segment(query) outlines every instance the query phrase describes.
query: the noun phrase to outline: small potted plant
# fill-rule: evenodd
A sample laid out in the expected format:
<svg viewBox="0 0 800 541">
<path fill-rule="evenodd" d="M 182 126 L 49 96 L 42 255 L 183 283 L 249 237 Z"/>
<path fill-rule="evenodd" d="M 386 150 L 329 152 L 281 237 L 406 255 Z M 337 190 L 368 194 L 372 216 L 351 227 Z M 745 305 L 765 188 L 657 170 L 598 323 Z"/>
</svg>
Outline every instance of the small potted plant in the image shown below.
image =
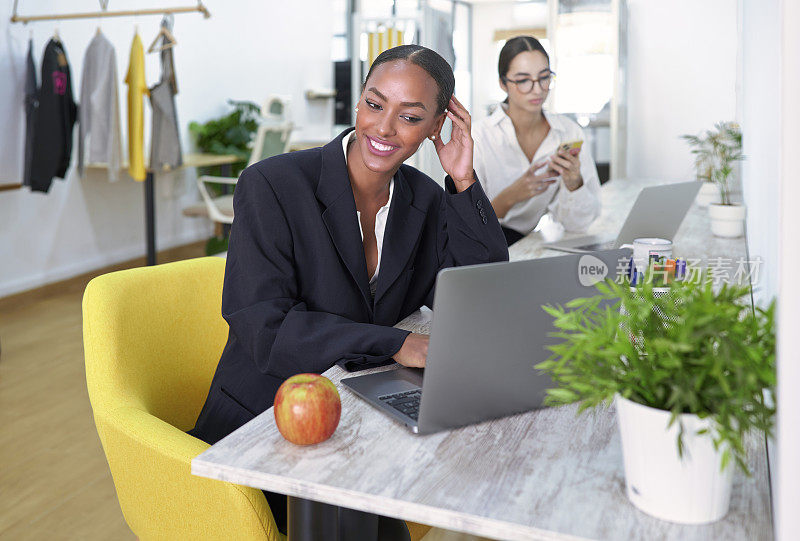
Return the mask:
<svg viewBox="0 0 800 541">
<path fill-rule="evenodd" d="M 742 136 L 739 126 L 732 122 L 716 124 L 716 133 L 712 134 L 711 141 L 716 158 L 714 167 L 711 174 L 713 180 L 719 187 L 721 202 L 709 204 L 709 212 L 713 234 L 720 237 L 741 237 L 744 233 L 744 222 L 746 214 L 746 209 L 744 204 L 732 202 L 730 181 L 734 170 L 734 163 L 743 159 L 742 150 Z"/>
<path fill-rule="evenodd" d="M 776 383 L 775 364 L 774 305 L 754 311 L 749 302 L 749 285 L 724 284 L 717 288 L 701 273 L 689 273 L 695 278 L 670 283 L 667 296 L 649 280 L 633 289 L 624 283 L 600 282 L 596 296 L 571 301 L 564 306 L 548 306 L 544 309 L 555 318 L 556 336 L 564 341 L 550 347 L 553 356 L 535 367 L 551 375 L 556 387 L 548 391 L 547 404 L 558 405 L 580 402 L 579 411 L 615 402 L 621 437 L 628 499 L 640 509 L 663 520 L 696 525 L 721 519 L 728 511 L 734 462 L 748 475 L 745 438 L 750 430 L 772 434 L 775 410 L 765 393 L 774 393 Z"/>
<path fill-rule="evenodd" d="M 746 214 L 746 208 L 744 204 L 732 202 L 730 181 L 733 173 L 735 163 L 743 159 L 742 150 L 742 135 L 738 124 L 731 122 L 720 122 L 715 125 L 715 129 L 707 132 L 705 138 L 700 138 L 693 136 L 682 136 L 697 148 L 692 151 L 708 173 L 710 179 L 716 186 L 719 192 L 719 201 L 710 201 L 708 205 L 712 231 L 715 236 L 735 238 L 742 236 L 744 232 L 744 221 Z"/>
</svg>

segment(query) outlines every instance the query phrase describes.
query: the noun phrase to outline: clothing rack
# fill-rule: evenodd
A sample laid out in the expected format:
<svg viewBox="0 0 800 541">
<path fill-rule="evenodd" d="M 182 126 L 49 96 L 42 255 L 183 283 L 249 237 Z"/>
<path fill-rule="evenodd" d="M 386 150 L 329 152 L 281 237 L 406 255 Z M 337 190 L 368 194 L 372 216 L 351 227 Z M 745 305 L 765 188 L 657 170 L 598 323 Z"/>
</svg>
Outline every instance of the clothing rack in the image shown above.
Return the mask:
<svg viewBox="0 0 800 541">
<path fill-rule="evenodd" d="M 203 14 L 205 18 L 210 18 L 210 13 L 207 8 L 203 5 L 202 1 L 198 1 L 196 6 L 173 7 L 169 8 L 110 11 L 105 10 L 94 12 L 89 12 L 24 16 L 19 16 L 17 13 L 18 0 L 14 0 L 13 13 L 10 19 L 12 23 L 24 23 L 49 20 L 60 20 L 92 18 L 128 16 L 151 15 L 157 15 L 183 13 L 199 12 Z"/>
<path fill-rule="evenodd" d="M 25 16 L 19 16 L 17 10 L 19 0 L 14 0 L 13 11 L 11 18 L 11 23 L 21 23 L 26 24 L 30 22 L 53 20 L 62 20 L 109 17 L 171 14 L 201 12 L 206 19 L 210 17 L 210 13 L 201 0 L 197 0 L 197 6 L 168 7 L 170 8 L 111 11 L 106 10 L 107 3 L 100 3 L 103 11 Z M 154 186 L 155 178 L 153 169 L 148 169 L 144 184 L 145 206 L 145 221 L 146 255 L 147 265 L 156 265 L 155 219 L 155 194 Z M 18 189 L 22 185 L 4 185 L 4 189 Z"/>
</svg>

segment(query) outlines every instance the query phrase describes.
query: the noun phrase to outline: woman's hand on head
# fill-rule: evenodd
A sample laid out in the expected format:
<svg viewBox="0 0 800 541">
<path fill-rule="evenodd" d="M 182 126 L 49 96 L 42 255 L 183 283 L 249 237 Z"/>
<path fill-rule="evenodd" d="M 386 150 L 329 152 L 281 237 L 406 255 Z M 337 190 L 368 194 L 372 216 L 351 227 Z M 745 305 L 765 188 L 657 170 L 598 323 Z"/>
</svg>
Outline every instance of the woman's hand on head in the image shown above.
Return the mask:
<svg viewBox="0 0 800 541">
<path fill-rule="evenodd" d="M 412 367 L 424 367 L 427 356 L 429 341 L 429 336 L 424 334 L 410 333 L 406 338 L 402 346 L 398 352 L 393 355 L 394 360 L 403 366 Z"/>
<path fill-rule="evenodd" d="M 446 173 L 453 179 L 458 193 L 470 187 L 475 180 L 473 172 L 473 140 L 471 136 L 471 117 L 467 110 L 455 97 L 451 96 L 446 113 L 453 125 L 450 140 L 445 144 L 441 139 L 441 129 L 434 137 L 433 142 L 441 164 Z"/>
<path fill-rule="evenodd" d="M 577 154 L 573 156 L 569 151 L 559 149 L 557 153 L 553 154 L 550 159 L 550 167 L 559 174 L 568 190 L 573 191 L 579 188 L 583 185 L 583 181 L 580 170 L 580 160 Z"/>
</svg>

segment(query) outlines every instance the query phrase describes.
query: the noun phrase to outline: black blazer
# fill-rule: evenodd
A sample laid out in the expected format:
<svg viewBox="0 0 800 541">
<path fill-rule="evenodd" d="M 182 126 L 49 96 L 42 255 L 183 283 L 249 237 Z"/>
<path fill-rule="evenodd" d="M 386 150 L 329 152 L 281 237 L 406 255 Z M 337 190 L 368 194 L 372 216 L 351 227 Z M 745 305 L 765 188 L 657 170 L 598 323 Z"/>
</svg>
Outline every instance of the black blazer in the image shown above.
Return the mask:
<svg viewBox="0 0 800 541">
<path fill-rule="evenodd" d="M 280 384 L 291 375 L 307 372 L 321 373 L 338 363 L 350 371 L 393 362 L 391 356 L 399 350 L 409 332 L 391 327 L 424 304 L 431 306 L 437 272 L 444 267 L 508 260 L 505 237 L 479 182 L 459 194 L 448 176 L 445 191 L 424 173 L 404 164 L 398 171 L 385 232 L 376 293 L 372 300 L 354 199 L 342 147 L 342 138 L 350 133 L 350 128 L 324 147 L 275 156 L 248 167 L 241 174 L 234 195 L 235 218 L 231 230 L 223 290 L 222 314 L 231 328 L 205 404 L 192 434 L 212 444 L 270 407 Z"/>
</svg>

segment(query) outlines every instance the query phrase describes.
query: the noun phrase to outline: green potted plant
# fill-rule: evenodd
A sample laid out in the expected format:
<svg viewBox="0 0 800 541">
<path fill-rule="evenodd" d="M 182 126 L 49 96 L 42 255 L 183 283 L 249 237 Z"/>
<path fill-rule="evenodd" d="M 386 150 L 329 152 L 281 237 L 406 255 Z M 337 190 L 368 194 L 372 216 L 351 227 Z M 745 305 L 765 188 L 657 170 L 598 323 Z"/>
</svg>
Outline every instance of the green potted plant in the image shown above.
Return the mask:
<svg viewBox="0 0 800 541">
<path fill-rule="evenodd" d="M 231 175 L 238 177 L 242 170 L 247 164 L 251 152 L 250 148 L 255 134 L 258 128 L 261 108 L 256 104 L 248 101 L 228 100 L 228 104 L 232 107 L 232 111 L 220 117 L 209 120 L 203 123 L 192 121 L 189 125 L 189 130 L 196 148 L 205 153 L 224 155 L 234 155 L 239 157 L 240 161 L 233 164 Z M 228 240 L 227 235 L 211 237 L 206 244 L 206 254 L 211 255 L 226 251 L 228 246 Z M 209 183 L 208 186 L 214 197 L 226 194 L 231 185 L 226 184 L 213 184 Z M 221 166 L 201 168 L 199 175 L 222 176 Z"/>
<path fill-rule="evenodd" d="M 707 135 L 702 134 L 700 135 L 684 135 L 680 137 L 687 141 L 692 149 L 692 152 L 695 156 L 695 167 L 697 180 L 703 183 L 698 193 L 696 201 L 700 207 L 707 208 L 710 203 L 716 203 L 720 202 L 719 190 L 717 188 L 711 177 L 711 173 L 713 169 L 712 148 Z"/>
<path fill-rule="evenodd" d="M 713 235 L 723 237 L 741 237 L 744 232 L 744 221 L 746 213 L 746 207 L 742 204 L 732 202 L 730 184 L 736 162 L 743 159 L 742 148 L 742 135 L 739 125 L 733 122 L 719 122 L 702 137 L 688 135 L 682 137 L 695 147 L 692 152 L 697 156 L 696 160 L 702 164 L 708 176 L 717 188 L 719 192 L 719 199 L 715 201 L 710 201 L 708 205 Z"/>
<path fill-rule="evenodd" d="M 776 382 L 775 365 L 774 301 L 767 309 L 751 308 L 748 285 L 726 284 L 715 287 L 709 276 L 691 272 L 693 278 L 670 283 L 667 295 L 648 278 L 638 287 L 608 281 L 597 284 L 597 296 L 573 300 L 564 306 L 543 307 L 555 320 L 556 336 L 564 341 L 550 347 L 552 356 L 535 367 L 551 375 L 555 385 L 546 398 L 548 405 L 580 403 L 579 411 L 614 402 L 620 427 L 628 499 L 642 511 L 667 521 L 701 524 L 722 518 L 728 510 L 734 461 L 748 475 L 745 438 L 750 430 L 772 434 L 775 410 L 765 393 L 774 393 Z"/>
<path fill-rule="evenodd" d="M 246 165 L 251 153 L 251 145 L 259 124 L 261 108 L 253 102 L 228 100 L 228 104 L 234 109 L 223 116 L 200 123 L 193 121 L 189 123 L 189 130 L 195 145 L 202 152 L 221 155 L 237 155 L 242 161 L 235 163 L 234 175 L 238 175 Z M 211 172 L 205 172 L 202 174 L 220 174 Z"/>
</svg>

